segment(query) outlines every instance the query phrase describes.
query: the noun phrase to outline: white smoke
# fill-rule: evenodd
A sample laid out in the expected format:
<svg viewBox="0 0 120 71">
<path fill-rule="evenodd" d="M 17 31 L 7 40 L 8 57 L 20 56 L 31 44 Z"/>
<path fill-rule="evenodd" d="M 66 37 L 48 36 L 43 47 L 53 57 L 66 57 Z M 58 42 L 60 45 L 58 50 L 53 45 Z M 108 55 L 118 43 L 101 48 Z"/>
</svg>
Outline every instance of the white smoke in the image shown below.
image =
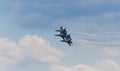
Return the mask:
<svg viewBox="0 0 120 71">
<path fill-rule="evenodd" d="M 106 46 L 119 47 L 120 45 L 120 34 L 118 33 L 108 33 L 98 34 L 94 34 L 80 33 L 75 33 L 78 34 L 79 37 L 78 38 L 74 38 L 74 41 L 80 44 L 85 45 L 89 45 L 102 46 Z"/>
</svg>

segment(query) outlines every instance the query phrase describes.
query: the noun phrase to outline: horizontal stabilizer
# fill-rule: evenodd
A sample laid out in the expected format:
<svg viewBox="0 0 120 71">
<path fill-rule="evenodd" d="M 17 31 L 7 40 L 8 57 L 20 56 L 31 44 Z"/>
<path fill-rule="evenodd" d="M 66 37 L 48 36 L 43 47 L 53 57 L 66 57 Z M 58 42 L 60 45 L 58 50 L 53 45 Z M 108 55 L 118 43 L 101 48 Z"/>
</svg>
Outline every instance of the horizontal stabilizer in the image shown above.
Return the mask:
<svg viewBox="0 0 120 71">
<path fill-rule="evenodd" d="M 57 32 L 62 32 L 64 30 L 54 30 Z"/>
<path fill-rule="evenodd" d="M 64 35 L 58 34 L 54 35 L 57 36 L 62 36 Z"/>
<path fill-rule="evenodd" d="M 61 42 L 69 42 L 66 40 L 61 40 Z"/>
</svg>

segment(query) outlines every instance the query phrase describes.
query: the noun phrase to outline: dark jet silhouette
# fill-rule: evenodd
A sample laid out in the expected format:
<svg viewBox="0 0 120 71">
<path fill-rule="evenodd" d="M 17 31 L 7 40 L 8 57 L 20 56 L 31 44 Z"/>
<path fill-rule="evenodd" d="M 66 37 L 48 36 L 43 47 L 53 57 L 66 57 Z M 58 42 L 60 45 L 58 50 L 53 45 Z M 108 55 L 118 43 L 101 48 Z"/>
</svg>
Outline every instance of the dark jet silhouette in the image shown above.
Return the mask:
<svg viewBox="0 0 120 71">
<path fill-rule="evenodd" d="M 54 35 L 57 36 L 62 37 L 63 40 L 65 40 L 65 38 L 67 34 L 67 33 L 66 29 L 63 29 L 61 25 L 60 30 L 54 30 L 61 33 L 59 34 Z"/>
<path fill-rule="evenodd" d="M 67 37 L 62 34 L 57 34 L 54 36 L 58 36 L 61 37 L 64 41 L 65 39 L 65 37 Z"/>
<path fill-rule="evenodd" d="M 73 44 L 71 40 L 61 40 L 61 42 L 65 42 L 68 43 L 68 44 L 70 47 L 72 43 Z"/>
<path fill-rule="evenodd" d="M 60 26 L 60 30 L 54 30 L 58 32 L 63 32 L 64 30 L 62 26 Z"/>
<path fill-rule="evenodd" d="M 66 36 L 66 38 L 67 40 L 71 40 L 70 34 Z"/>
<path fill-rule="evenodd" d="M 59 34 L 54 35 L 57 36 L 58 36 L 62 38 L 64 40 L 61 40 L 61 42 L 65 42 L 69 44 L 67 45 L 71 46 L 71 44 L 73 44 L 71 40 L 72 40 L 69 33 L 69 35 L 67 35 L 66 27 L 64 30 L 61 25 L 60 30 L 54 30 L 61 33 Z"/>
<path fill-rule="evenodd" d="M 70 35 L 71 34 L 67 35 L 65 40 L 61 40 L 61 42 L 65 42 L 69 44 L 68 45 L 72 46 L 70 45 L 73 44 L 71 40 L 72 40 L 70 36 Z"/>
</svg>

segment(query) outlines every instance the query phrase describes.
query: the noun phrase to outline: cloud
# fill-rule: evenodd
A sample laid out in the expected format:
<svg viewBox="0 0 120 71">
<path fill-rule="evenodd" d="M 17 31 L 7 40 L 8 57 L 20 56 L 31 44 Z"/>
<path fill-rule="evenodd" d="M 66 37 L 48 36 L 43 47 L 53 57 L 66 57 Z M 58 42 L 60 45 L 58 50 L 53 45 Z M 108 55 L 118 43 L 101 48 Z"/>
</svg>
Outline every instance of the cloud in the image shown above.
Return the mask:
<svg viewBox="0 0 120 71">
<path fill-rule="evenodd" d="M 94 67 L 84 64 L 79 64 L 72 67 L 62 66 L 57 65 L 55 67 L 54 65 L 51 71 L 100 71 L 100 70 Z"/>
<path fill-rule="evenodd" d="M 56 63 L 60 61 L 66 54 L 63 52 L 50 45 L 49 41 L 46 40 L 36 35 L 30 36 L 31 35 L 27 35 L 25 36 L 18 41 L 19 42 L 10 39 L 8 38 L 0 38 L 0 65 L 9 64 L 16 64 L 22 61 L 23 60 L 24 62 L 24 58 L 28 57 L 31 58 L 32 58 L 39 61 L 51 63 Z"/>
<path fill-rule="evenodd" d="M 101 71 L 120 71 L 120 63 L 116 61 L 108 59 L 104 60 L 103 60 L 99 62 L 97 62 L 97 66 L 101 69 L 103 70 Z"/>
<path fill-rule="evenodd" d="M 120 52 L 119 48 L 112 48 L 108 47 L 110 48 L 104 48 L 102 51 L 102 55 L 115 56 L 120 56 Z"/>
<path fill-rule="evenodd" d="M 96 63 L 95 65 L 97 66 L 94 66 L 93 66 L 85 64 L 79 64 L 75 65 L 72 67 L 65 66 L 59 65 L 52 66 L 51 71 L 120 71 L 120 63 L 116 61 L 108 59 L 105 59 L 97 62 Z M 96 62 L 93 63 L 94 64 Z"/>
</svg>

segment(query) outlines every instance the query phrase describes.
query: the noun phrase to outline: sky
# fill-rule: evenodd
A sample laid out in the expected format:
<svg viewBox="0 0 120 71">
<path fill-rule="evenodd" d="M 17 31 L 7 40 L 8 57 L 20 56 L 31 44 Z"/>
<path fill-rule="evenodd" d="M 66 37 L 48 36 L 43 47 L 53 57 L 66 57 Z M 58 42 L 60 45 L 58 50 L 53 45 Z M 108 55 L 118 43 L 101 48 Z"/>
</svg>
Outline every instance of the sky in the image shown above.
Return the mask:
<svg viewBox="0 0 120 71">
<path fill-rule="evenodd" d="M 120 7 L 119 0 L 0 0 L 0 71 L 120 71 L 120 47 L 120 23 Z M 53 35 L 58 34 L 58 33 L 53 30 L 59 29 L 60 25 L 67 29 L 68 33 L 71 34 L 73 44 L 72 46 L 68 46 L 68 44 L 59 41 L 62 39 Z"/>
</svg>

